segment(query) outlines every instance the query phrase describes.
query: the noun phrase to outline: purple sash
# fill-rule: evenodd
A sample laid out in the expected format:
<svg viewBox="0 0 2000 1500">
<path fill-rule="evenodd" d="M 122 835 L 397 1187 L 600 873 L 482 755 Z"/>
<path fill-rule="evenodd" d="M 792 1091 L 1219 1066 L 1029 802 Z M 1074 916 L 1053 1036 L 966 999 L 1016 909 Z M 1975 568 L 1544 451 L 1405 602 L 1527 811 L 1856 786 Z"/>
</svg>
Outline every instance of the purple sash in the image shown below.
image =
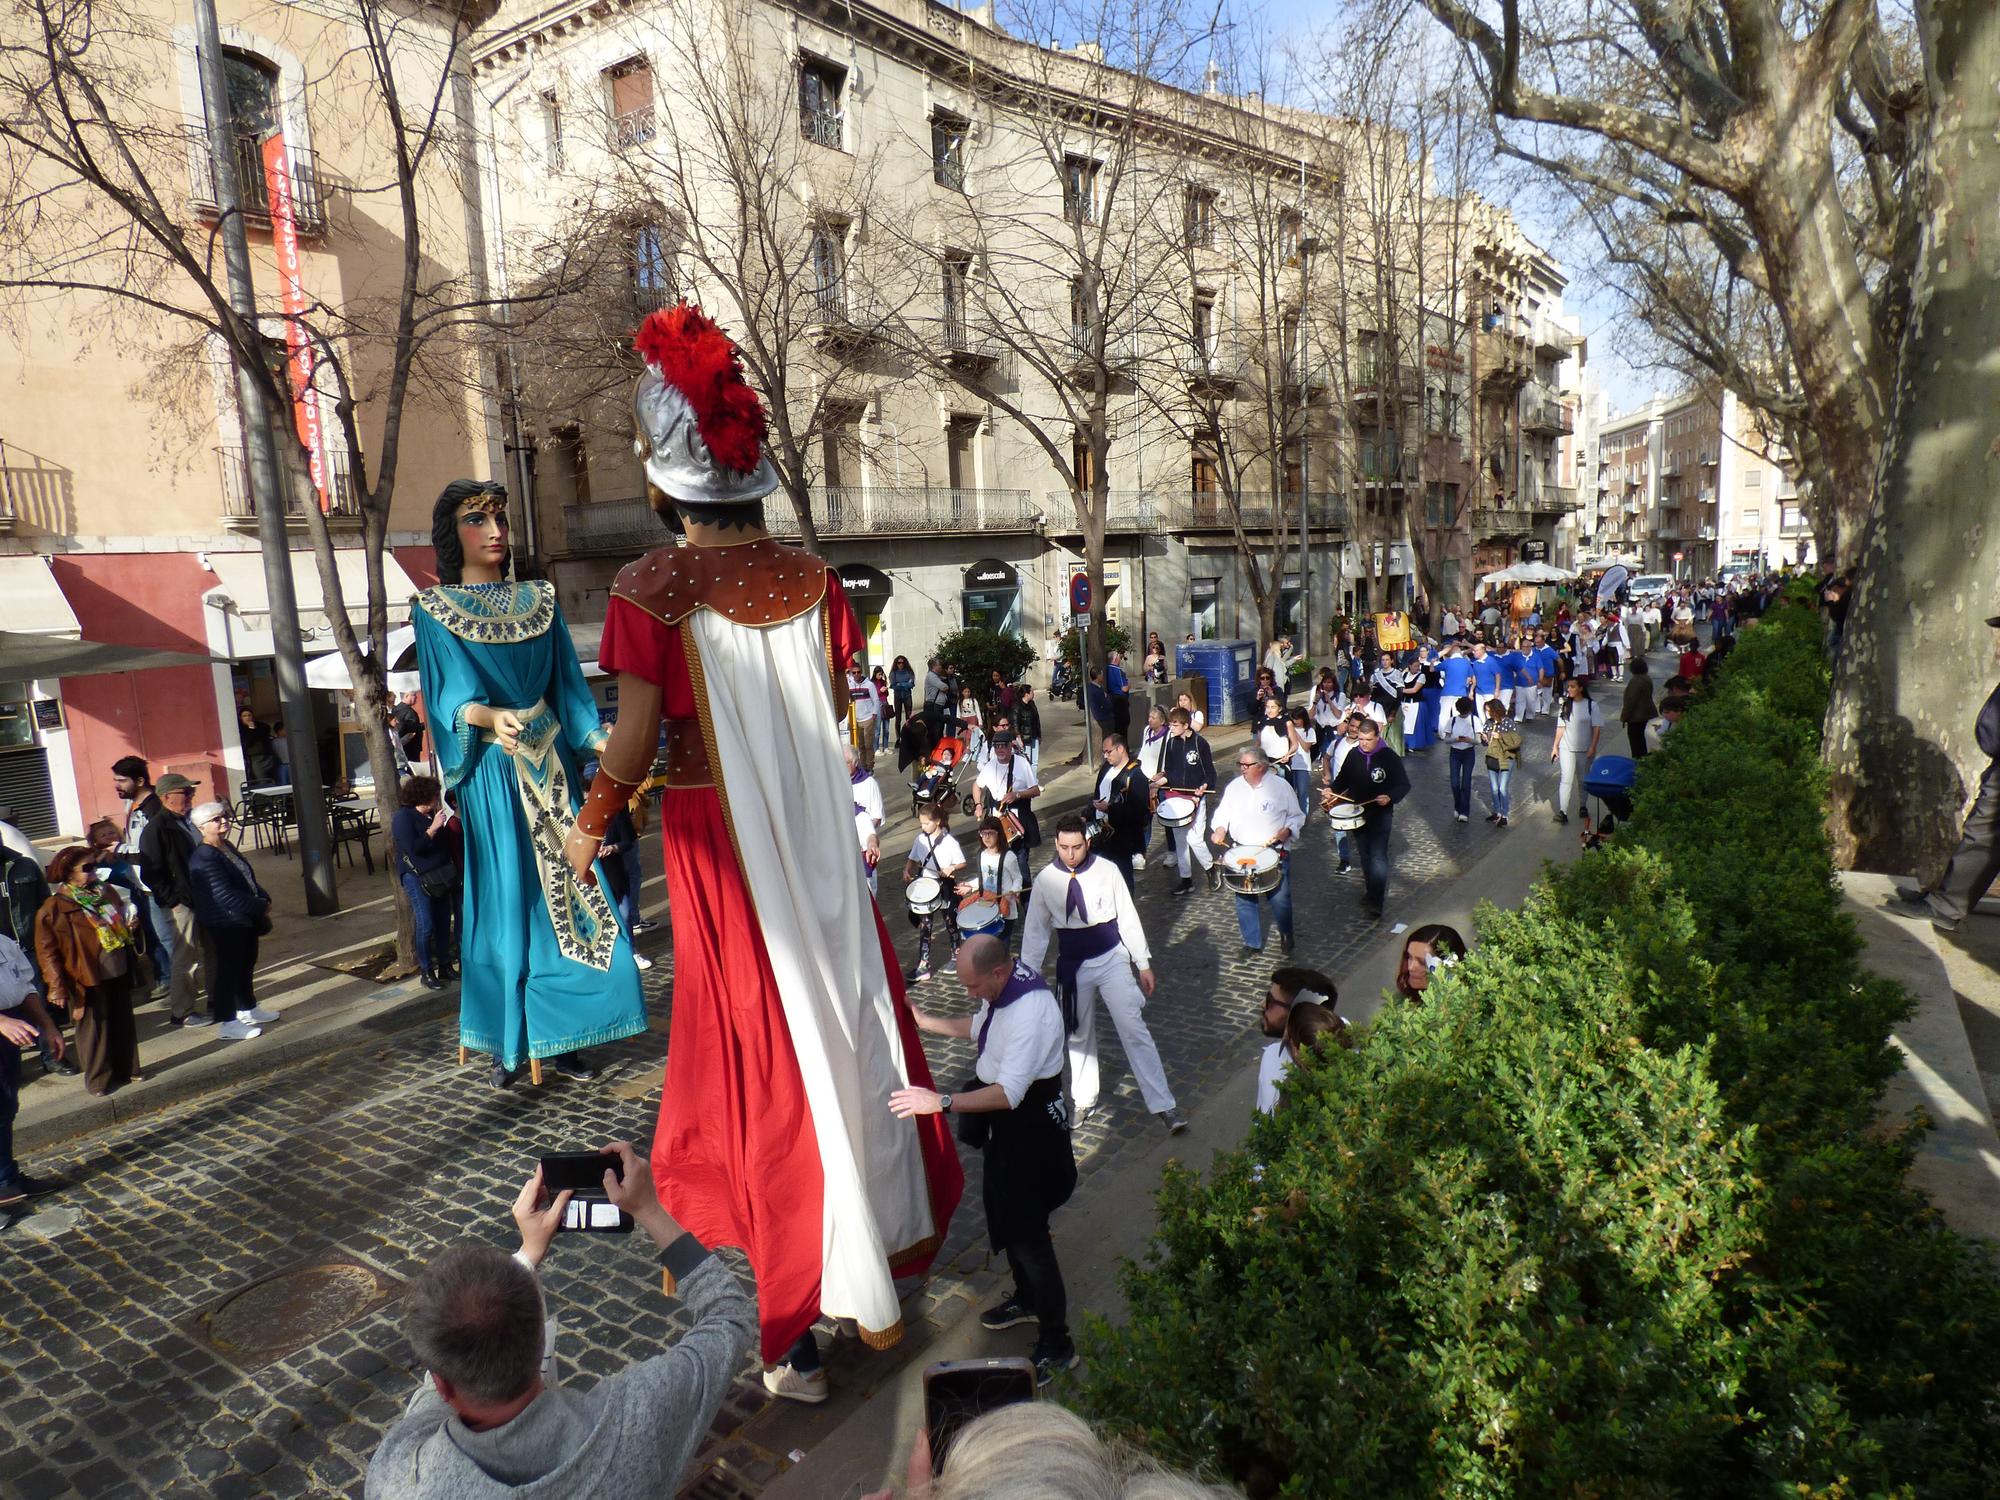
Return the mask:
<svg viewBox="0 0 2000 1500">
<path fill-rule="evenodd" d="M 997 996 L 989 1002 L 988 1013 L 980 1028 L 976 1041 L 976 1055 L 982 1053 L 995 1014 L 1023 996 L 1046 987 L 1043 977 L 1016 958 L 1009 979 Z"/>
<path fill-rule="evenodd" d="M 1078 1028 L 1078 975 L 1083 964 L 1118 947 L 1122 939 L 1116 918 L 1105 922 L 1077 928 L 1060 928 L 1055 931 L 1058 946 L 1057 969 L 1057 992 L 1067 1033 L 1074 1034 Z"/>
</svg>

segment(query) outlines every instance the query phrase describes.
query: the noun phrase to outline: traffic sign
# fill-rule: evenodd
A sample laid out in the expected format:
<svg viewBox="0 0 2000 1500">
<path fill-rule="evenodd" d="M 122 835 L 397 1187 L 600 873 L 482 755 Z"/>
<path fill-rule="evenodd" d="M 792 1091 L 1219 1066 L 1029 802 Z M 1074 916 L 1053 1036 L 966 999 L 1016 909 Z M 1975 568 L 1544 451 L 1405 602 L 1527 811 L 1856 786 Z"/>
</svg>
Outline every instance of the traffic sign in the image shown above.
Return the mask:
<svg viewBox="0 0 2000 1500">
<path fill-rule="evenodd" d="M 1090 608 L 1090 591 L 1089 578 L 1087 572 L 1077 572 L 1071 576 L 1069 592 L 1071 612 L 1076 615 L 1087 615 Z"/>
</svg>

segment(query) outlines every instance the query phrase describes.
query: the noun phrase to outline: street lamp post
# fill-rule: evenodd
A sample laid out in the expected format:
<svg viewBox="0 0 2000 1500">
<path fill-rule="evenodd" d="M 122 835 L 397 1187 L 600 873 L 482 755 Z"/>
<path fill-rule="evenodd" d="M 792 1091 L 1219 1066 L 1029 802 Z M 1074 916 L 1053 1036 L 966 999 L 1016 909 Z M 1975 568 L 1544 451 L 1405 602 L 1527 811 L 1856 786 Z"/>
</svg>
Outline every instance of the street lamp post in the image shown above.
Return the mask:
<svg viewBox="0 0 2000 1500">
<path fill-rule="evenodd" d="M 307 909 L 312 916 L 333 913 L 339 905 L 327 823 L 317 743 L 304 674 L 303 647 L 293 583 L 277 448 L 266 401 L 247 351 L 239 350 L 234 361 L 250 489 L 256 515 L 270 610 L 274 674 L 290 750 L 293 787 Z M 257 337 L 258 317 L 227 108 L 227 86 L 215 0 L 194 0 L 201 87 L 220 237 L 231 305 L 241 325 Z"/>
</svg>

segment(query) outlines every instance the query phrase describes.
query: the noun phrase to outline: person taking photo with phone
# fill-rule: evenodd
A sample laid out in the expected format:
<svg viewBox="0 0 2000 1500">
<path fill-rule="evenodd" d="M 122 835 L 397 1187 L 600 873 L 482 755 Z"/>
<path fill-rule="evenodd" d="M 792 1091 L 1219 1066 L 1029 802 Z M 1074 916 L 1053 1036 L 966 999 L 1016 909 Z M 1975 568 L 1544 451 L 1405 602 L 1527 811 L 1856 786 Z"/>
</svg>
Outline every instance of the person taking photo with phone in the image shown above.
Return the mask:
<svg viewBox="0 0 2000 1500">
<path fill-rule="evenodd" d="M 660 1206 L 648 1162 L 623 1141 L 605 1145 L 604 1197 L 633 1219 L 656 1247 L 668 1292 L 682 1301 L 694 1326 L 667 1350 L 606 1377 L 582 1394 L 554 1383 L 545 1356 L 546 1313 L 536 1269 L 551 1246 L 573 1194 L 564 1191 L 547 1203 L 539 1165 L 511 1208 L 522 1242 L 512 1257 L 491 1246 L 467 1241 L 445 1249 L 411 1282 L 404 1296 L 403 1328 L 427 1376 L 401 1420 L 385 1435 L 368 1467 L 365 1500 L 444 1500 L 511 1493 L 549 1493 L 550 1476 L 562 1471 L 561 1493 L 615 1500 L 672 1493 L 738 1372 L 757 1328 L 755 1305 L 734 1276 Z"/>
</svg>

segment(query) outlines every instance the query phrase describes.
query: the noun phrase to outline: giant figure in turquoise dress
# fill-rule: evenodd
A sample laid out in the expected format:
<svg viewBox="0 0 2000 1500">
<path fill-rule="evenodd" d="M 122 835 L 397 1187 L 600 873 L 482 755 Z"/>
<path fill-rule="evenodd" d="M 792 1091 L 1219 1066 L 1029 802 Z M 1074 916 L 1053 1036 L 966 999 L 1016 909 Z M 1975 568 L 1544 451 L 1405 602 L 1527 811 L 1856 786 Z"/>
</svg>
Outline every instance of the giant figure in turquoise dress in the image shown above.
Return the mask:
<svg viewBox="0 0 2000 1500">
<path fill-rule="evenodd" d="M 421 683 L 444 786 L 465 827 L 465 880 L 461 942 L 461 1044 L 491 1055 L 509 1074 L 527 1058 L 548 1059 L 643 1032 L 647 1025 L 639 971 L 602 886 L 579 885 L 562 850 L 584 791 L 579 764 L 607 739 L 550 582 L 495 582 L 446 582 L 418 594 L 412 614 Z M 521 723 L 515 749 L 509 754 L 498 735 L 467 717 L 475 707 L 514 711 Z M 440 556 L 440 575 L 454 579 L 457 559 Z"/>
</svg>

